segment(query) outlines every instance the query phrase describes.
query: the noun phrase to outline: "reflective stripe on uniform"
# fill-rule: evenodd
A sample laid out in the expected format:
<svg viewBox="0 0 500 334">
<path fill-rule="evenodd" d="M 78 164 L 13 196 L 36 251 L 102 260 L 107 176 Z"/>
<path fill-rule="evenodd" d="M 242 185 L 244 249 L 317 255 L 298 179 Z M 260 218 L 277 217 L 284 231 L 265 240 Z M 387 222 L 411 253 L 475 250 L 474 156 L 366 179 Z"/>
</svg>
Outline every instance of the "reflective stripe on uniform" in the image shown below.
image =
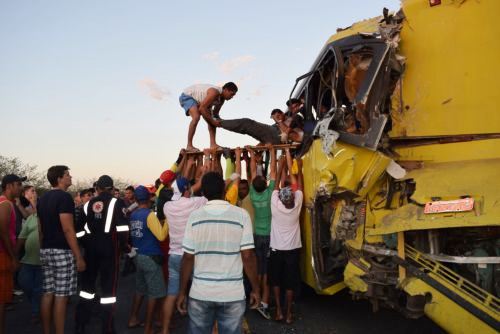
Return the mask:
<svg viewBox="0 0 500 334">
<path fill-rule="evenodd" d="M 90 201 L 88 201 L 88 202 L 84 204 L 83 209 L 86 217 L 88 214 L 88 208 Z M 84 227 L 85 231 L 87 234 L 91 234 L 91 233 L 88 227 L 87 223 L 85 223 Z M 78 238 L 78 235 L 77 236 Z"/>
<path fill-rule="evenodd" d="M 107 297 L 105 298 L 101 298 L 100 301 L 101 304 L 111 304 L 116 302 L 116 297 Z"/>
<path fill-rule="evenodd" d="M 105 224 L 105 228 L 104 232 L 107 233 L 109 233 L 113 216 L 114 208 L 115 204 L 117 200 L 116 198 L 112 198 L 109 204 L 107 212 Z M 101 302 L 102 304 L 102 300 L 101 298 Z"/>
<path fill-rule="evenodd" d="M 126 225 L 118 225 L 120 226 L 116 226 L 116 231 L 118 232 L 129 231 L 129 227 Z"/>
<path fill-rule="evenodd" d="M 81 292 L 80 290 L 79 296 L 85 299 L 92 300 L 94 297 L 96 295 L 88 292 L 86 292 L 82 290 Z"/>
<path fill-rule="evenodd" d="M 79 231 L 81 232 L 77 232 L 76 235 L 77 238 L 83 237 L 85 235 L 85 231 Z"/>
</svg>

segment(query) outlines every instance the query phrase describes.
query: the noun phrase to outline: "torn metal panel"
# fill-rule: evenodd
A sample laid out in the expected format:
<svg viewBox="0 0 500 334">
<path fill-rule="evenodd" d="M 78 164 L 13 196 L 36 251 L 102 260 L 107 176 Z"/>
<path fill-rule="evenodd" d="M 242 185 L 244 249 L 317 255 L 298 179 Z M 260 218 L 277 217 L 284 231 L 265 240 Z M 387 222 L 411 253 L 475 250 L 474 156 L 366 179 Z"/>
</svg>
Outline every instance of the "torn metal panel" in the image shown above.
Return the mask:
<svg viewBox="0 0 500 334">
<path fill-rule="evenodd" d="M 387 173 L 395 179 L 403 179 L 406 175 L 406 170 L 400 165 L 395 162 L 396 161 L 391 160 L 391 161 L 387 167 L 386 169 Z"/>
<path fill-rule="evenodd" d="M 409 137 L 396 137 L 390 138 L 390 143 L 391 147 L 395 148 L 400 147 L 409 147 L 426 146 L 436 144 L 445 144 L 465 142 L 483 140 L 500 139 L 500 133 L 490 133 L 488 134 L 473 134 L 457 135 L 435 136 Z"/>
<path fill-rule="evenodd" d="M 333 113 L 331 116 L 323 119 L 318 122 L 313 132 L 313 135 L 321 138 L 322 144 L 322 150 L 326 156 L 331 156 L 333 151 L 336 147 L 336 142 L 339 137 L 339 133 L 333 130 L 329 130 L 329 126 L 334 116 Z"/>
<path fill-rule="evenodd" d="M 390 158 L 379 152 L 366 149 L 362 149 L 338 141 L 336 147 L 331 151 L 331 155 L 324 155 L 322 149 L 322 142 L 316 139 L 311 146 L 310 150 L 304 157 L 304 164 L 310 161 L 313 168 L 308 173 L 304 173 L 307 183 L 312 182 L 312 187 L 309 192 L 315 195 L 312 197 L 325 196 L 330 196 L 336 194 L 344 194 L 350 192 L 352 197 L 365 196 L 378 179 L 385 171 L 391 160 Z"/>
<path fill-rule="evenodd" d="M 500 264 L 500 257 L 488 256 L 479 257 L 473 256 L 455 256 L 440 254 L 439 255 L 433 254 L 426 254 L 426 256 L 436 261 L 451 263 L 464 264 Z"/>
</svg>

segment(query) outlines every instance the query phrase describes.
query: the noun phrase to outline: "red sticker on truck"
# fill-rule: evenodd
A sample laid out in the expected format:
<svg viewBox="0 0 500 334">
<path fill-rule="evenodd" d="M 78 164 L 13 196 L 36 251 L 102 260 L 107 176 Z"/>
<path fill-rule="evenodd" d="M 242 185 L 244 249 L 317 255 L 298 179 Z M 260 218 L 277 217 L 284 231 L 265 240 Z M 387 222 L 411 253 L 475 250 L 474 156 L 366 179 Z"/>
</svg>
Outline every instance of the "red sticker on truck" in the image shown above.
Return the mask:
<svg viewBox="0 0 500 334">
<path fill-rule="evenodd" d="M 447 212 L 458 212 L 469 211 L 473 210 L 474 204 L 474 198 L 465 198 L 463 199 L 454 200 L 446 201 L 435 201 L 426 203 L 424 210 L 424 214 L 440 213 Z"/>
</svg>

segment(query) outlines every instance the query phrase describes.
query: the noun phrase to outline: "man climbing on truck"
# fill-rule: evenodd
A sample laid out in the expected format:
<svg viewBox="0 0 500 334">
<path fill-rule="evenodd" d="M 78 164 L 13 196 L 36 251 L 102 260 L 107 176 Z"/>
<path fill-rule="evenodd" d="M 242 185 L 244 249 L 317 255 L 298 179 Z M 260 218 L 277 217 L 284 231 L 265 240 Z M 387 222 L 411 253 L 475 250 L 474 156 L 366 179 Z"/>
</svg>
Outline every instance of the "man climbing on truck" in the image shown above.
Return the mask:
<svg viewBox="0 0 500 334">
<path fill-rule="evenodd" d="M 215 139 L 216 133 L 216 129 L 212 122 L 213 119 L 218 119 L 220 110 L 225 101 L 232 99 L 239 89 L 233 82 L 228 82 L 222 87 L 206 84 L 197 84 L 187 87 L 182 93 L 179 98 L 180 104 L 185 111 L 186 116 L 191 116 L 192 119 L 189 126 L 188 134 L 187 151 L 198 151 L 193 145 L 193 138 L 201 115 L 207 121 L 210 138 L 210 147 L 214 148 L 218 147 Z"/>
</svg>

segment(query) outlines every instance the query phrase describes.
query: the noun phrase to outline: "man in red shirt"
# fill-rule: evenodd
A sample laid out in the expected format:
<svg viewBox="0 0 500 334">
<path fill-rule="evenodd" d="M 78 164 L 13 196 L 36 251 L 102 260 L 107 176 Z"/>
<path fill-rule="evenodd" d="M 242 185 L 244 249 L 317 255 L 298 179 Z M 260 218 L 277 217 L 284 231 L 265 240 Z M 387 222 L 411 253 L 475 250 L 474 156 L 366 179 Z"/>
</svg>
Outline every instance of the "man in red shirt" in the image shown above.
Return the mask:
<svg viewBox="0 0 500 334">
<path fill-rule="evenodd" d="M 10 174 L 3 177 L 1 185 L 3 194 L 0 197 L 0 334 L 4 334 L 4 323 L 5 305 L 12 301 L 13 281 L 13 273 L 20 267 L 15 252 L 16 215 L 13 203 L 21 194 L 22 190 L 22 182 L 26 180 L 26 176 L 22 178 L 14 174 Z"/>
</svg>

